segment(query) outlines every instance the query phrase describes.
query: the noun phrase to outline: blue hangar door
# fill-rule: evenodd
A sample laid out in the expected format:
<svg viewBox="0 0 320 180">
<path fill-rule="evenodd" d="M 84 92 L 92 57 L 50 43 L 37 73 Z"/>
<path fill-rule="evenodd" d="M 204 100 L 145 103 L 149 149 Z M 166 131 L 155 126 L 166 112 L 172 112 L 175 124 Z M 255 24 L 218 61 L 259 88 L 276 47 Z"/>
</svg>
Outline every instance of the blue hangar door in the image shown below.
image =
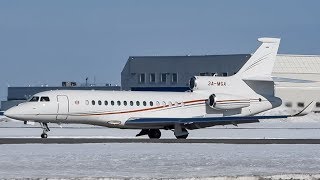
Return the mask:
<svg viewBox="0 0 320 180">
<path fill-rule="evenodd" d="M 56 119 L 59 120 L 66 120 L 68 116 L 69 110 L 69 101 L 67 96 L 63 95 L 57 95 L 57 100 L 58 104 L 57 113 Z"/>
</svg>

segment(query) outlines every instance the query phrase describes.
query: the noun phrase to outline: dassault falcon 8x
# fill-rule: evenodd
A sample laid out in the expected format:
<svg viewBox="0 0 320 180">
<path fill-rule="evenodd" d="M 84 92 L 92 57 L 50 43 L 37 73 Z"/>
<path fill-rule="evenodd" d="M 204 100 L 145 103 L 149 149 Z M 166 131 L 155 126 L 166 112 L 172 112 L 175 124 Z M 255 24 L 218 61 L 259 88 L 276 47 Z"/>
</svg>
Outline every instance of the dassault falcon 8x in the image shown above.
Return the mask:
<svg viewBox="0 0 320 180">
<path fill-rule="evenodd" d="M 251 123 L 259 122 L 260 119 L 265 119 L 286 118 L 290 116 L 302 115 L 311 111 L 314 105 L 313 101 L 308 104 L 302 111 L 295 115 L 260 116 L 256 114 L 272 109 L 281 105 L 282 100 L 274 95 L 274 82 L 271 75 L 280 42 L 279 38 L 259 38 L 261 45 L 251 57 L 237 73 L 229 77 L 207 76 L 196 76 L 190 79 L 190 85 L 191 91 L 183 92 L 151 92 L 133 91 L 61 90 L 48 91 L 35 94 L 26 102 L 13 107 L 5 112 L 4 115 L 10 118 L 27 122 L 39 122 L 43 130 L 41 138 L 47 138 L 48 127 L 48 123 L 72 123 L 102 126 L 113 128 L 134 129 L 139 129 L 142 131 L 136 136 L 147 135 L 151 138 L 161 138 L 161 133 L 160 129 L 173 131 L 176 138 L 187 138 L 188 134 L 188 130 L 203 128 L 220 125 Z"/>
</svg>

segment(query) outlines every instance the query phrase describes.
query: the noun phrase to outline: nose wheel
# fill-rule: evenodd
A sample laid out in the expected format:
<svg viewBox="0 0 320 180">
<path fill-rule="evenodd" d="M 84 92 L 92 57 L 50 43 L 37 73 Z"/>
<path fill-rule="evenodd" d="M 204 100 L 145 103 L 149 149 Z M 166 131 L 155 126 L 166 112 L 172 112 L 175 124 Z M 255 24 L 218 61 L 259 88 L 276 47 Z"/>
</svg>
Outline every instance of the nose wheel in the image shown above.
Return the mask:
<svg viewBox="0 0 320 180">
<path fill-rule="evenodd" d="M 48 123 L 40 123 L 41 127 L 43 131 L 42 135 L 41 133 L 41 138 L 47 138 L 48 137 L 47 132 L 51 131 L 50 130 L 47 124 Z"/>
<path fill-rule="evenodd" d="M 41 138 L 47 138 L 47 134 L 46 133 L 42 133 L 41 136 Z"/>
</svg>

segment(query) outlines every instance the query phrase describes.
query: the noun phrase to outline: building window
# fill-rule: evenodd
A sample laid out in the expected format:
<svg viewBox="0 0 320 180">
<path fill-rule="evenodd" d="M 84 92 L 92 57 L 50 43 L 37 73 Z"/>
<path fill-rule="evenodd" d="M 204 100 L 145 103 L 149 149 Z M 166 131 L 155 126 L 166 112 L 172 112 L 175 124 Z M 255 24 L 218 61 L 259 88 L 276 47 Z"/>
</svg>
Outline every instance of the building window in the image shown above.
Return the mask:
<svg viewBox="0 0 320 180">
<path fill-rule="evenodd" d="M 108 101 L 104 101 L 104 103 L 107 107 L 108 104 Z"/>
<path fill-rule="evenodd" d="M 292 107 L 292 103 L 290 102 L 286 102 L 285 105 L 287 107 Z"/>
<path fill-rule="evenodd" d="M 145 74 L 143 72 L 141 75 L 140 73 L 139 79 L 139 83 L 145 83 Z"/>
<path fill-rule="evenodd" d="M 304 107 L 304 103 L 302 102 L 298 102 L 297 105 L 299 107 Z"/>
<path fill-rule="evenodd" d="M 150 83 L 155 83 L 155 73 L 151 73 L 149 79 Z"/>
<path fill-rule="evenodd" d="M 98 103 L 100 105 L 103 103 L 99 100 Z"/>
<path fill-rule="evenodd" d="M 92 105 L 95 105 L 95 101 L 93 99 L 92 101 Z"/>
<path fill-rule="evenodd" d="M 160 80 L 162 83 L 166 83 L 167 81 L 167 73 L 161 73 L 161 77 Z"/>
<path fill-rule="evenodd" d="M 178 77 L 177 73 L 173 73 L 172 76 L 172 81 L 170 82 L 174 83 L 177 83 L 178 81 Z"/>
</svg>

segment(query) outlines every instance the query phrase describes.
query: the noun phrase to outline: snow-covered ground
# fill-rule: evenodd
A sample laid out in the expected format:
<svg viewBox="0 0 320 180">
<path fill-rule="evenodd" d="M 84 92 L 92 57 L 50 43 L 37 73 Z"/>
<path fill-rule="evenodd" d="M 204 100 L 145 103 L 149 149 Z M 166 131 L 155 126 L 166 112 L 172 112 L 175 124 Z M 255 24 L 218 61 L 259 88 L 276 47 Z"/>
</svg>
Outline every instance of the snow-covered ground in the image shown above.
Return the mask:
<svg viewBox="0 0 320 180">
<path fill-rule="evenodd" d="M 257 179 L 261 178 L 286 179 L 320 179 L 320 145 L 235 145 L 213 144 L 120 144 L 114 143 L 112 144 L 78 144 L 62 145 L 54 144 L 0 145 L 0 178 L 80 178 L 91 179 L 95 177 L 124 178 L 199 178 L 232 179 L 230 176 L 236 179 Z M 320 138 L 320 116 L 315 114 L 293 119 L 279 120 L 265 120 L 260 123 L 240 125 L 236 127 L 232 126 L 222 126 L 190 131 L 190 138 Z M 62 125 L 62 129 L 56 125 L 49 125 L 52 127 L 48 137 L 103 137 L 130 138 L 134 137 L 138 130 L 124 130 L 84 125 Z M 0 122 L 0 137 L 39 137 L 41 130 L 38 124 L 34 126 L 25 125 L 21 122 Z M 162 131 L 164 138 L 174 138 L 173 133 L 169 131 Z"/>
<path fill-rule="evenodd" d="M 319 173 L 320 167 L 320 145 L 233 145 L 211 144 L 140 144 L 88 144 L 66 145 L 0 145 L 0 174 L 1 178 L 64 178 L 89 177 L 141 178 L 182 178 L 224 176 L 236 176 L 243 175 L 248 176 L 257 175 L 264 176 L 303 173 L 301 174 L 314 174 Z"/>
</svg>

